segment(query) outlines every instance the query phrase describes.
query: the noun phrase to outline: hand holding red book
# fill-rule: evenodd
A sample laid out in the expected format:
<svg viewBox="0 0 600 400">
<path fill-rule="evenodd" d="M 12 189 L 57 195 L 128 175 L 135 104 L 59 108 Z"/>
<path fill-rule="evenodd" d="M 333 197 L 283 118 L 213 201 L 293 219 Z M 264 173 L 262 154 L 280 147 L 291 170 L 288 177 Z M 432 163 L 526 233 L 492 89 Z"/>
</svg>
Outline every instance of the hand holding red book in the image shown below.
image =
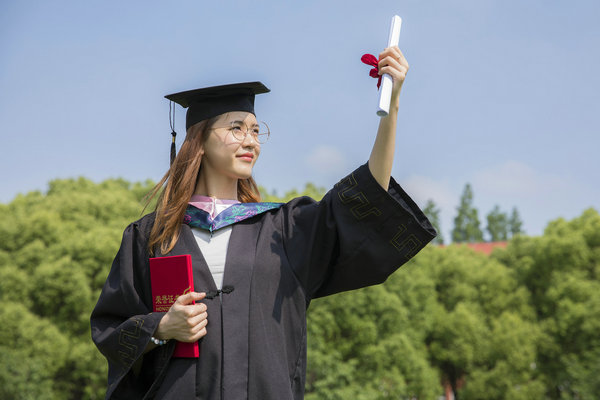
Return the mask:
<svg viewBox="0 0 600 400">
<path fill-rule="evenodd" d="M 153 304 L 153 310 L 156 312 L 168 312 L 179 296 L 188 293 L 194 289 L 193 280 L 191 256 L 189 254 L 176 256 L 149 258 Z M 198 341 L 189 343 L 185 342 L 178 342 L 174 352 L 173 357 L 183 357 L 190 358 L 199 357 Z M 195 304 L 195 300 L 191 300 L 188 304 Z"/>
</svg>

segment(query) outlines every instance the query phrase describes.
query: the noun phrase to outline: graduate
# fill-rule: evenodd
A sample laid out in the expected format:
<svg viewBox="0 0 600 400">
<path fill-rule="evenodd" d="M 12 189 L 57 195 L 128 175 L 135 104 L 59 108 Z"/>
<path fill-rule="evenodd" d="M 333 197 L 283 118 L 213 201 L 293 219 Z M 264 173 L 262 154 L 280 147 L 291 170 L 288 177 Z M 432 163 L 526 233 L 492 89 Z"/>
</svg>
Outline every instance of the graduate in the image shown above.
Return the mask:
<svg viewBox="0 0 600 400">
<path fill-rule="evenodd" d="M 260 195 L 252 176 L 252 170 L 270 133 L 267 126 L 256 119 L 254 96 L 270 91 L 261 82 L 254 82 L 211 87 L 165 96 L 186 108 L 186 137 L 168 172 L 155 188 L 154 194 L 160 193 L 155 211 L 130 224 L 124 231 L 122 242 L 91 318 L 92 339 L 109 363 L 107 399 L 152 399 L 298 400 L 304 397 L 306 365 L 306 311 L 312 299 L 380 283 L 430 242 L 437 235 L 431 224 L 413 201 L 391 177 L 400 91 L 409 67 L 399 48 L 393 45 L 379 54 L 378 74 L 388 73 L 394 81 L 389 116 L 381 118 L 371 154 L 367 162 L 343 178 L 318 202 L 304 196 L 284 204 L 260 202 Z M 190 254 L 192 259 L 194 290 L 179 297 L 167 312 L 154 312 L 148 258 Z M 199 342 L 199 358 L 172 358 L 177 342 Z"/>
</svg>

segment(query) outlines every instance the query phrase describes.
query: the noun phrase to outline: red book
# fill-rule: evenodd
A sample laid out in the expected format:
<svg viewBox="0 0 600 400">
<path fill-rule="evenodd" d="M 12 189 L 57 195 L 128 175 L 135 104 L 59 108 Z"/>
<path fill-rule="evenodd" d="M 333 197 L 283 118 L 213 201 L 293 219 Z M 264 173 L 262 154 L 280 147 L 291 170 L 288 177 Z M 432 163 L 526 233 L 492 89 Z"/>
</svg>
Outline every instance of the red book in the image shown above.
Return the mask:
<svg viewBox="0 0 600 400">
<path fill-rule="evenodd" d="M 167 312 L 171 306 L 180 295 L 187 293 L 193 290 L 193 278 L 191 256 L 190 254 L 164 257 L 149 258 L 153 304 L 153 312 Z M 177 342 L 173 356 L 174 357 L 190 358 L 199 357 L 199 353 L 198 342 L 189 343 L 181 342 Z"/>
</svg>

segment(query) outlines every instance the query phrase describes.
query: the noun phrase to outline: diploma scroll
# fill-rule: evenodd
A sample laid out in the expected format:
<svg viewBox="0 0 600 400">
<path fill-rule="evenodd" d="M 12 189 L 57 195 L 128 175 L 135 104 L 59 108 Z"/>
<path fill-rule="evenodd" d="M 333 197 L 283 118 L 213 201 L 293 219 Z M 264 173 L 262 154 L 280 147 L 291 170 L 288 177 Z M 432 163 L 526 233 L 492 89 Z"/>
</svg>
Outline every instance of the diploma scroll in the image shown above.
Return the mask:
<svg viewBox="0 0 600 400">
<path fill-rule="evenodd" d="M 379 101 L 377 113 L 378 116 L 383 117 L 388 115 L 390 106 L 393 83 L 392 77 L 388 74 L 383 74 Z M 388 47 L 396 46 L 398 45 L 402 20 L 398 15 L 394 15 L 392 19 L 388 42 Z"/>
</svg>

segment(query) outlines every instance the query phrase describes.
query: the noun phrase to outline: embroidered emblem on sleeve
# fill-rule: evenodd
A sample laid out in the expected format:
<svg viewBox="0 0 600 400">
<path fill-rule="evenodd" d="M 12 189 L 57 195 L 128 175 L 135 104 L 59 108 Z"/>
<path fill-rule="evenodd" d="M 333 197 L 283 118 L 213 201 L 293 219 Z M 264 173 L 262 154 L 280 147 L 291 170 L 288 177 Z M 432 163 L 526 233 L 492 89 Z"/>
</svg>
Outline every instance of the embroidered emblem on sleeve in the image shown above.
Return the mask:
<svg viewBox="0 0 600 400">
<path fill-rule="evenodd" d="M 144 320 L 139 318 L 131 318 L 134 325 L 127 328 L 121 330 L 119 337 L 119 342 L 120 348 L 118 353 L 121 357 L 123 364 L 128 365 L 135 360 L 135 356 L 138 350 L 138 346 L 134 343 L 140 336 L 142 327 L 144 323 Z"/>
<path fill-rule="evenodd" d="M 383 214 L 377 207 L 372 205 L 366 196 L 362 191 L 357 190 L 358 184 L 353 173 L 336 184 L 339 189 L 338 192 L 338 196 L 343 204 L 349 206 L 352 214 L 358 221 L 370 215 L 379 216 Z"/>
<path fill-rule="evenodd" d="M 404 255 L 407 260 L 413 257 L 422 247 L 422 242 L 413 234 L 407 234 L 407 229 L 405 225 L 400 225 L 397 233 L 393 237 L 389 242 L 395 247 L 397 251 Z"/>
</svg>

